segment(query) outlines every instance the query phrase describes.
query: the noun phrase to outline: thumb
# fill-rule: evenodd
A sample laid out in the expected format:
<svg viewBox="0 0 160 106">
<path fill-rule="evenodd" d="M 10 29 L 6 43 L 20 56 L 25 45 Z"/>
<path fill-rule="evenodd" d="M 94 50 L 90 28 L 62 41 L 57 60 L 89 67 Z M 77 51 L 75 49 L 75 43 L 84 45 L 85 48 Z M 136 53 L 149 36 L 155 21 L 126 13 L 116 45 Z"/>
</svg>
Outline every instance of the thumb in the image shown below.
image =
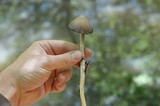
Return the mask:
<svg viewBox="0 0 160 106">
<path fill-rule="evenodd" d="M 76 50 L 74 51 L 58 55 L 47 55 L 48 57 L 48 61 L 46 61 L 45 65 L 45 69 L 46 68 L 50 70 L 61 68 L 64 68 L 72 66 L 78 63 L 82 58 L 82 54 L 80 50 Z"/>
</svg>

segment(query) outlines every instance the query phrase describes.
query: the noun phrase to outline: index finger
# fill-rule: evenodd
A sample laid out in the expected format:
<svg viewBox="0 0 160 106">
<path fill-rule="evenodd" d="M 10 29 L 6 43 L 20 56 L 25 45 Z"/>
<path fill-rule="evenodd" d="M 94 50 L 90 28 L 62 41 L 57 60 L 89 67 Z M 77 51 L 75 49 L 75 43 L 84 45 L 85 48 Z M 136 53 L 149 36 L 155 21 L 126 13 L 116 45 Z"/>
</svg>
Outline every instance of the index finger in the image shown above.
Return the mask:
<svg viewBox="0 0 160 106">
<path fill-rule="evenodd" d="M 69 52 L 74 50 L 78 50 L 79 48 L 79 46 L 70 42 L 57 40 L 49 40 L 48 43 L 54 51 L 56 54 L 61 54 Z"/>
<path fill-rule="evenodd" d="M 66 53 L 74 50 L 78 50 L 79 48 L 79 46 L 70 42 L 58 40 L 45 40 L 37 42 L 41 45 L 39 46 L 42 46 L 46 53 L 50 55 L 57 55 Z M 85 49 L 85 53 L 86 57 L 91 57 L 92 55 L 92 53 L 90 49 L 86 48 Z"/>
</svg>

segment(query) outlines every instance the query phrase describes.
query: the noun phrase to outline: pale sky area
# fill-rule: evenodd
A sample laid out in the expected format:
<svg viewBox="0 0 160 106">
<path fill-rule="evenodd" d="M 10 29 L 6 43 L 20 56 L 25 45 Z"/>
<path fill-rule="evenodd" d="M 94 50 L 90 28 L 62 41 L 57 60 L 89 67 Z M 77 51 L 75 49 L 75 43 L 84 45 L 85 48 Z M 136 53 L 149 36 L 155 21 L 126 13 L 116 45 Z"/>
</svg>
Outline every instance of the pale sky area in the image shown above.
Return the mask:
<svg viewBox="0 0 160 106">
<path fill-rule="evenodd" d="M 6 48 L 2 45 L 5 45 L 0 43 L 0 63 L 2 63 L 6 61 L 10 54 L 11 55 L 13 53 L 13 49 L 9 48 Z"/>
<path fill-rule="evenodd" d="M 0 46 L 0 55 L 1 53 L 0 59 L 0 63 L 4 62 L 7 58 L 9 56 L 10 52 L 8 52 L 8 50 L 1 46 L 3 45 L 0 45 Z"/>
</svg>

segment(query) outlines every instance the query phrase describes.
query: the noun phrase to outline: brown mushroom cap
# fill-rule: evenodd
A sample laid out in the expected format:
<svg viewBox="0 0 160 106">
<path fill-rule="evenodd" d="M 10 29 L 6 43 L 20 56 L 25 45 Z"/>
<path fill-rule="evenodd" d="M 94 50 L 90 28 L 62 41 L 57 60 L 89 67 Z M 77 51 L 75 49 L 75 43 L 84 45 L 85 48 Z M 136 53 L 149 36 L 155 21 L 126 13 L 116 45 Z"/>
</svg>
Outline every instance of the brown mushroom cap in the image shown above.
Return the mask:
<svg viewBox="0 0 160 106">
<path fill-rule="evenodd" d="M 88 20 L 85 16 L 80 16 L 75 19 L 68 25 L 69 29 L 70 29 L 75 32 L 86 34 L 89 34 L 93 32 L 93 30 Z"/>
</svg>

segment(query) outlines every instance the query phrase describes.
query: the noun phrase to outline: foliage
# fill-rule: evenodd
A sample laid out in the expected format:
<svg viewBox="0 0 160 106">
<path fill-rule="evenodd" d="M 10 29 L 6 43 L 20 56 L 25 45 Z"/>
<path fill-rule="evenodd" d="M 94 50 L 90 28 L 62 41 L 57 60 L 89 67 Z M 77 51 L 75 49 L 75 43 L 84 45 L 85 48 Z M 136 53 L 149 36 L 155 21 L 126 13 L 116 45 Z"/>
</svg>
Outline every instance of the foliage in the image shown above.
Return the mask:
<svg viewBox="0 0 160 106">
<path fill-rule="evenodd" d="M 81 14 L 83 14 L 87 16 L 91 22 L 94 28 L 94 33 L 87 37 L 87 43 L 86 45 L 92 49 L 94 54 L 91 60 L 91 64 L 87 73 L 86 89 L 86 93 L 88 106 L 159 106 L 160 102 L 159 100 L 160 96 L 160 80 L 159 76 L 160 66 L 160 46 L 160 38 L 159 34 L 160 24 L 160 13 L 159 0 L 78 0 L 80 1 L 72 0 L 58 0 L 50 1 L 48 0 L 44 1 L 38 0 L 18 1 L 8 1 L 2 0 L 0 3 L 0 44 L 4 47 L 12 51 L 9 58 L 2 64 L 5 66 L 9 64 L 12 60 L 16 59 L 18 55 L 28 47 L 34 40 L 49 39 L 58 39 L 67 40 L 78 44 L 78 37 L 67 28 L 68 23 L 75 17 Z M 59 94 L 51 94 L 46 97 L 33 106 L 80 106 L 79 93 L 78 95 L 79 74 L 77 69 L 73 68 L 74 72 L 73 78 L 69 83 L 67 89 L 63 92 Z"/>
</svg>

